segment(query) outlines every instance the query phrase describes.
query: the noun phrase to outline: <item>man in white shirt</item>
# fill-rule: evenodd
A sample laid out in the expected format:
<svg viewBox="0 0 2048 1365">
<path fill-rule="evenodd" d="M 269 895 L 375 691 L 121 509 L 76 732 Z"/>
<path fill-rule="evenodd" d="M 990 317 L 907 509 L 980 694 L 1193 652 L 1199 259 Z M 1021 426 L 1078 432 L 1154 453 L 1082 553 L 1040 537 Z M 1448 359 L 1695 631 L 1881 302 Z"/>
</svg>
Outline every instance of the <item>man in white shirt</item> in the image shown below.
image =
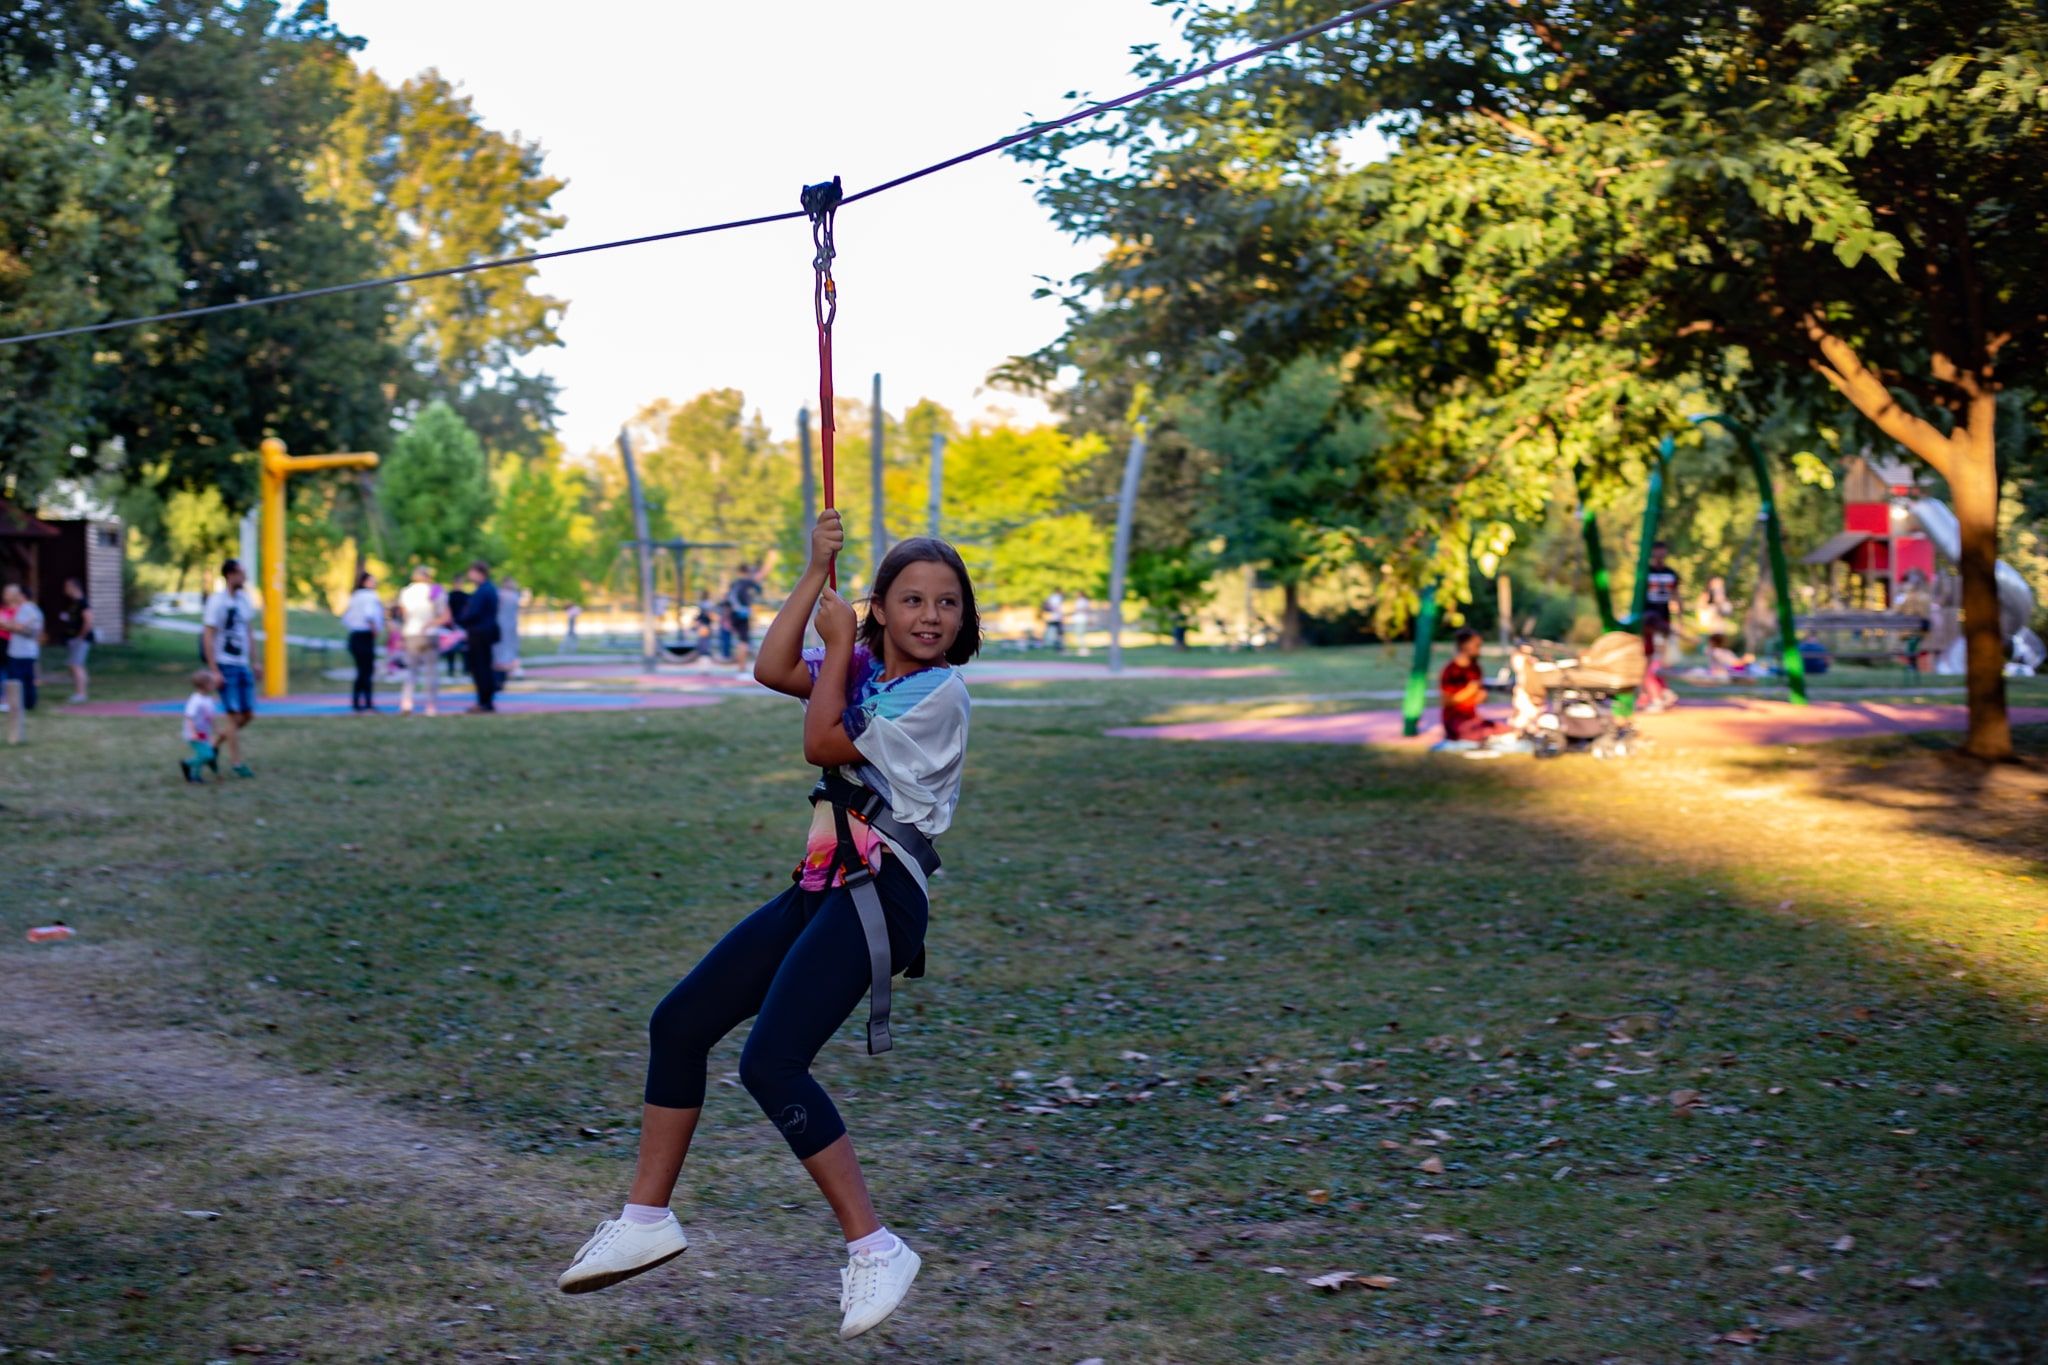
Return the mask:
<svg viewBox="0 0 2048 1365">
<path fill-rule="evenodd" d="M 4 622 L 6 638 L 6 658 L 0 697 L 12 715 L 10 722 L 10 743 L 23 743 L 24 712 L 35 707 L 38 699 L 36 675 L 44 626 L 43 613 L 18 585 L 9 584 L 0 593 L 0 622 Z"/>
<path fill-rule="evenodd" d="M 206 665 L 214 675 L 226 721 L 222 727 L 222 737 L 235 775 L 246 778 L 255 776 L 243 760 L 239 739 L 241 731 L 253 721 L 255 685 L 258 668 L 253 655 L 253 602 L 245 587 L 247 575 L 237 560 L 230 558 L 220 568 L 224 587 L 209 596 L 202 615 L 202 652 Z"/>
<path fill-rule="evenodd" d="M 1057 587 L 1045 599 L 1041 608 L 1041 614 L 1044 621 L 1044 643 L 1057 652 L 1064 648 L 1064 629 L 1065 601 L 1063 593 Z"/>
</svg>

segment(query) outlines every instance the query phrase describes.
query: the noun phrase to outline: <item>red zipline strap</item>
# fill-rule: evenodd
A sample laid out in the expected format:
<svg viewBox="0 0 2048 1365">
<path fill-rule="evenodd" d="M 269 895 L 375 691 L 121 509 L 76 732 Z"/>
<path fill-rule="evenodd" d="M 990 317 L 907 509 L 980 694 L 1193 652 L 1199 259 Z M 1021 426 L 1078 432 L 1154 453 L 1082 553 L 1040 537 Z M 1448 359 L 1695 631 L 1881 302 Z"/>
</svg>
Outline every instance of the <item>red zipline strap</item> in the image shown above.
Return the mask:
<svg viewBox="0 0 2048 1365">
<path fill-rule="evenodd" d="M 842 198 L 841 180 L 836 176 L 829 182 L 803 187 L 801 204 L 811 221 L 814 244 L 814 313 L 817 329 L 819 365 L 820 437 L 823 506 L 829 509 L 835 507 L 832 329 L 837 307 L 836 285 L 831 272 L 836 253 L 834 238 L 834 216 Z M 836 591 L 836 556 L 828 574 L 831 585 Z"/>
</svg>

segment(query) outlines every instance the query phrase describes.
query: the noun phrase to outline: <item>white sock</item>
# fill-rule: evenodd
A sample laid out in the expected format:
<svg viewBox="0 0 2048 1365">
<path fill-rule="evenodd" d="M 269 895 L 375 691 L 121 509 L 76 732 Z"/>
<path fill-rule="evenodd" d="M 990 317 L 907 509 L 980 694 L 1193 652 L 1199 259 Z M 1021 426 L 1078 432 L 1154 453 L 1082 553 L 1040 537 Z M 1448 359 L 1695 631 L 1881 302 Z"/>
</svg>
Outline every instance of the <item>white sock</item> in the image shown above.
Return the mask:
<svg viewBox="0 0 2048 1365">
<path fill-rule="evenodd" d="M 659 1223 L 669 1218 L 670 1212 L 668 1206 L 657 1206 L 645 1205 L 628 1202 L 624 1205 L 621 1217 L 626 1222 L 643 1225 Z"/>
<path fill-rule="evenodd" d="M 904 1244 L 885 1226 L 861 1238 L 847 1243 L 849 1255 L 865 1253 L 886 1258 L 894 1255 Z"/>
</svg>

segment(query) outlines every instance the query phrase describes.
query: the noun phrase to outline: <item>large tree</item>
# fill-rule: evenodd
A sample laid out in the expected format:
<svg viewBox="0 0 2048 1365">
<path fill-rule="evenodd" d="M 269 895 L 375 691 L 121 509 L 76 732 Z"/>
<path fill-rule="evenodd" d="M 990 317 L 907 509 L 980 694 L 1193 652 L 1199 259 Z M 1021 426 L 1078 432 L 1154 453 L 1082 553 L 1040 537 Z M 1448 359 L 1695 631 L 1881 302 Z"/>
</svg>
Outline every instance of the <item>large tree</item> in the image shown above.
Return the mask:
<svg viewBox="0 0 2048 1365">
<path fill-rule="evenodd" d="M 429 405 L 397 440 L 377 476 L 379 503 L 388 520 L 393 551 L 402 559 L 432 564 L 450 582 L 474 556 L 489 557 L 492 547 L 486 526 L 493 508 L 494 496 L 483 449 L 477 437 L 448 403 L 437 401 Z"/>
<path fill-rule="evenodd" d="M 350 67 L 340 73 L 346 106 L 312 161 L 308 174 L 315 197 L 343 206 L 378 252 L 380 273 L 411 274 L 476 260 L 529 254 L 567 221 L 551 204 L 565 182 L 545 173 L 539 145 L 486 128 L 469 97 L 434 69 L 392 87 L 374 73 Z M 443 398 L 457 407 L 491 452 L 539 456 L 555 415 L 553 382 L 517 368 L 519 360 L 534 349 L 561 344 L 556 327 L 564 302 L 530 289 L 537 268 L 530 265 L 428 280 L 400 287 L 394 329 L 408 361 L 406 397 Z"/>
<path fill-rule="evenodd" d="M 0 21 L 0 58 L 95 93 L 90 110 L 95 120 L 147 120 L 150 146 L 168 162 L 169 216 L 177 246 L 175 302 L 184 308 L 229 302 L 374 274 L 378 255 L 339 208 L 308 195 L 305 168 L 341 109 L 339 77 L 355 47 L 313 2 L 289 11 L 275 0 L 222 3 L 174 0 L 139 7 L 121 0 L 79 0 L 13 12 Z M 391 431 L 388 386 L 399 368 L 384 297 L 372 291 L 115 332 L 99 338 L 96 357 L 109 381 L 100 426 L 123 440 L 135 465 L 159 466 L 172 487 L 220 487 L 232 511 L 252 501 L 256 481 L 248 453 L 273 434 L 297 451 L 380 449 Z"/>
<path fill-rule="evenodd" d="M 1350 356 L 1360 390 L 1410 404 L 1422 508 L 1491 497 L 1511 502 L 1551 485 L 1568 444 L 1610 473 L 1633 474 L 1645 439 L 1708 402 L 1756 414 L 1789 403 L 1817 417 L 1851 406 L 1870 431 L 1897 440 L 1946 480 L 1961 524 L 1972 753 L 2010 754 L 1995 585 L 1998 393 L 2048 360 L 2048 19 L 2038 7 L 2001 0 L 1959 8 L 1920 0 L 1499 5 L 1473 0 L 1415 0 L 1089 131 L 1043 141 L 1027 153 L 1052 164 L 1043 193 L 1064 227 L 1112 237 L 1117 245 L 1081 285 L 1099 299 L 1087 322 L 1194 371 L 1253 385 L 1305 352 Z M 1301 0 L 1265 0 L 1251 6 L 1185 6 L 1197 53 L 1299 27 L 1324 7 Z M 1119 156 L 1068 157 L 1081 140 L 1108 141 Z M 1384 160 L 1361 157 L 1361 137 L 1390 139 Z"/>
<path fill-rule="evenodd" d="M 1196 526 L 1223 541 L 1222 567 L 1258 566 L 1283 590 L 1282 646 L 1296 648 L 1302 641 L 1301 589 L 1304 578 L 1333 560 L 1348 559 L 1358 527 L 1374 508 L 1368 473 L 1385 438 L 1372 416 L 1344 410 L 1341 401 L 1342 376 L 1337 367 L 1310 356 L 1291 364 L 1253 398 L 1230 404 L 1207 392 L 1189 401 L 1182 425 L 1193 442 L 1215 453 L 1215 473 Z"/>
<path fill-rule="evenodd" d="M 10 335 L 97 321 L 108 313 L 158 308 L 171 294 L 174 276 L 162 165 L 146 144 L 146 129 L 132 112 L 109 118 L 97 129 L 90 96 L 57 75 L 28 78 L 19 60 L 0 57 L 0 334 Z M 97 338 L 77 338 L 0 348 L 0 496 L 31 503 L 52 478 L 69 469 L 72 454 L 90 449 L 103 435 L 99 422 L 107 375 L 94 361 Z"/>
<path fill-rule="evenodd" d="M 742 391 L 716 388 L 679 403 L 662 399 L 642 410 L 634 419 L 635 449 L 648 489 L 661 495 L 676 533 L 690 540 L 734 543 L 740 557 L 758 557 L 781 542 L 791 515 L 800 475 L 792 445 L 772 439 L 758 411 L 749 413 Z"/>
</svg>

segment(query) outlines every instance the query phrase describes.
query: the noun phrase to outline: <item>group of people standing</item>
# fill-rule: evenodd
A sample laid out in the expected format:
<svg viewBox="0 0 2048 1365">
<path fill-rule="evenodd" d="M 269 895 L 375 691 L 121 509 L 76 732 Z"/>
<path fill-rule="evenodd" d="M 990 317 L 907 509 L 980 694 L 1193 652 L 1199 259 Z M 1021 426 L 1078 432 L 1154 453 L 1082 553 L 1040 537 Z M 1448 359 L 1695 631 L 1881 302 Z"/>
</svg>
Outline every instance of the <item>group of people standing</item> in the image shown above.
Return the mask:
<svg viewBox="0 0 2048 1365">
<path fill-rule="evenodd" d="M 350 708 L 358 714 L 374 712 L 377 640 L 384 635 L 391 666 L 403 676 L 399 712 L 412 715 L 418 706 L 427 716 L 439 715 L 440 664 L 444 655 L 460 656 L 476 689 L 468 713 L 495 713 L 495 700 L 518 663 L 519 588 L 509 577 L 502 586 L 494 582 L 489 564 L 478 558 L 465 571 L 466 590 L 445 590 L 432 566 L 416 565 L 407 584 L 388 606 L 377 591 L 377 579 L 367 571 L 360 574 L 342 617 L 355 670 Z"/>
<path fill-rule="evenodd" d="M 700 594 L 693 623 L 695 638 L 695 659 L 700 663 L 710 663 L 714 658 L 746 665 L 752 650 L 751 630 L 753 609 L 764 593 L 757 565 L 742 562 L 722 599 L 714 600 L 708 589 Z"/>
</svg>

